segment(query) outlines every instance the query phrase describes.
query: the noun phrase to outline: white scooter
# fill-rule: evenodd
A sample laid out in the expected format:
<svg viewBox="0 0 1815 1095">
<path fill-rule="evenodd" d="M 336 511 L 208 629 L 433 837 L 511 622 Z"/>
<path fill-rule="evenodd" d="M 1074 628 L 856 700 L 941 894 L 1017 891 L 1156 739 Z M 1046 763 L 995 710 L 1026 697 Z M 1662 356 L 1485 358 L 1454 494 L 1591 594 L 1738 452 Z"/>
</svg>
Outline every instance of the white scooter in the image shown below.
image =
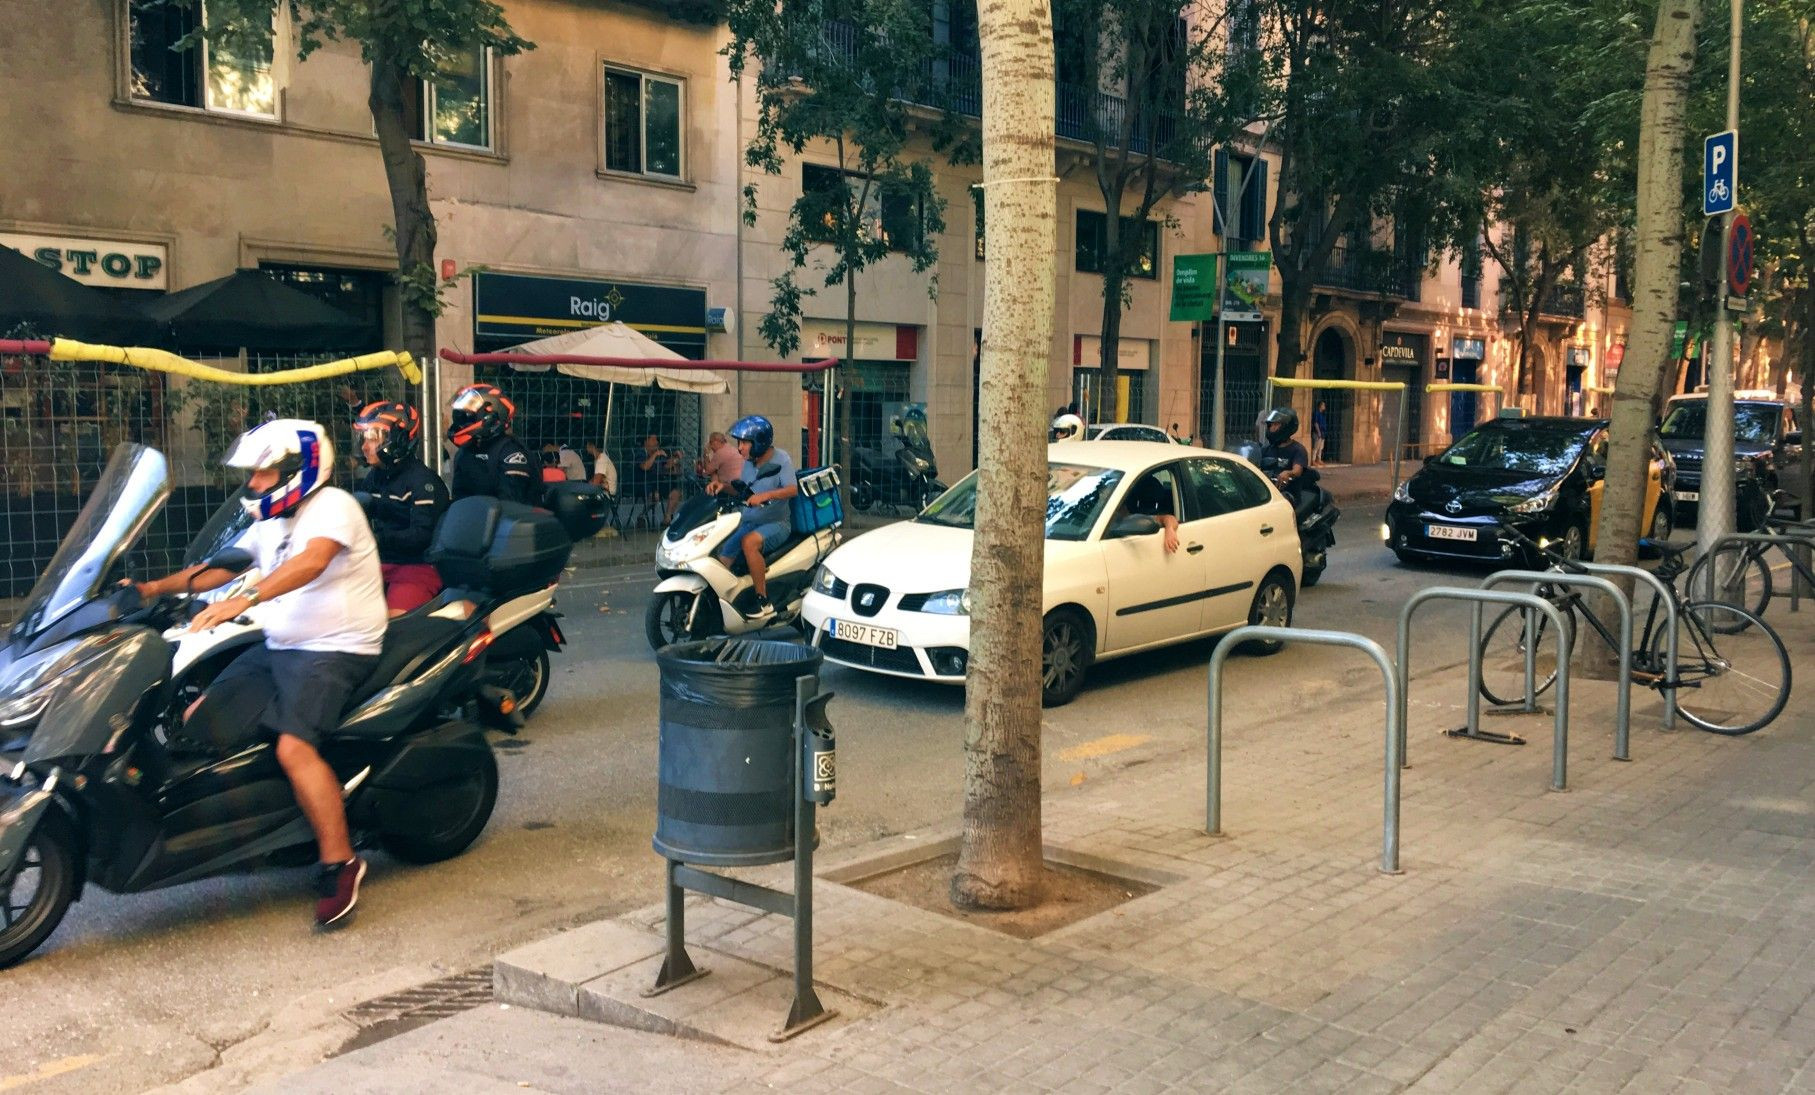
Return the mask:
<svg viewBox="0 0 1815 1095">
<path fill-rule="evenodd" d="M 767 554 L 766 593 L 776 612 L 758 616 L 756 594 L 740 552 L 728 567 L 718 557 L 740 525 L 749 488 L 739 483 L 718 494 L 701 494 L 682 504 L 657 546 L 655 562 L 659 580 L 645 614 L 646 636 L 653 650 L 682 641 L 746 634 L 779 624 L 795 623 L 819 563 L 841 542 L 836 471 L 830 468 L 802 474 L 798 480 L 800 495 L 794 507 L 793 535 L 777 550 Z"/>
</svg>

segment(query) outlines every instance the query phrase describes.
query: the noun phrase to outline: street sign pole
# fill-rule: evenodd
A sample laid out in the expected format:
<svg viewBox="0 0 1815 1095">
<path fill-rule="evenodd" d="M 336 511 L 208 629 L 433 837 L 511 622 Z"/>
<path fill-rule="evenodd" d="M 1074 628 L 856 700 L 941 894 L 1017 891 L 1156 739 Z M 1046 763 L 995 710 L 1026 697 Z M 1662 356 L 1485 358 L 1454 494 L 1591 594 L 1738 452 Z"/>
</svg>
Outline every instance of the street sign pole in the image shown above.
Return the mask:
<svg viewBox="0 0 1815 1095">
<path fill-rule="evenodd" d="M 1725 175 L 1717 170 L 1713 180 L 1704 178 L 1704 207 L 1709 209 L 1710 197 L 1716 200 L 1711 210 L 1721 217 L 1720 246 L 1721 272 L 1716 285 L 1715 320 L 1705 369 L 1708 385 L 1705 421 L 1704 454 L 1696 535 L 1699 553 L 1707 555 L 1735 530 L 1735 491 L 1732 329 L 1724 306 L 1730 273 L 1727 233 L 1737 201 L 1739 179 L 1737 168 L 1740 80 L 1741 0 L 1730 0 L 1729 83 L 1727 101 L 1727 133 Z M 1715 161 L 1722 148 L 1712 144 L 1704 164 L 1705 170 L 1724 166 Z M 1725 194 L 1710 193 L 1723 183 L 1727 184 Z"/>
<path fill-rule="evenodd" d="M 1219 450 L 1225 450 L 1226 373 L 1225 368 L 1226 336 L 1226 311 L 1224 307 L 1228 272 L 1228 252 L 1224 250 L 1217 255 L 1218 274 L 1216 284 L 1216 375 L 1214 387 L 1210 447 Z M 1225 215 L 1224 224 L 1226 229 L 1228 222 Z"/>
</svg>

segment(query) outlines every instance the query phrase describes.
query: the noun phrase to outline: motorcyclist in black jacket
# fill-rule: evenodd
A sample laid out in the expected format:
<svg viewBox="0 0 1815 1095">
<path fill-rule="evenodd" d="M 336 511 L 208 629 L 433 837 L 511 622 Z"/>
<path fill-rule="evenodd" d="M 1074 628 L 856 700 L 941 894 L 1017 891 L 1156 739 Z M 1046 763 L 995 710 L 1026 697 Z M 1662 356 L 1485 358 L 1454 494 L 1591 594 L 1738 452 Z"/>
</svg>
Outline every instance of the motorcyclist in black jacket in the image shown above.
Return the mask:
<svg viewBox="0 0 1815 1095">
<path fill-rule="evenodd" d="M 362 408 L 355 422 L 355 433 L 369 469 L 359 485 L 378 550 L 388 610 L 395 617 L 431 601 L 440 591 L 441 583 L 436 570 L 424 556 L 450 500 L 447 485 L 417 457 L 421 418 L 414 407 L 401 402 L 379 401 Z"/>
<path fill-rule="evenodd" d="M 1275 482 L 1297 508 L 1308 493 L 1313 498 L 1317 495 L 1314 486 L 1317 474 L 1309 471 L 1309 456 L 1304 446 L 1293 438 L 1299 425 L 1298 415 L 1289 407 L 1277 407 L 1267 412 L 1262 423 L 1265 444 L 1261 452 L 1261 467 L 1272 475 Z"/>
<path fill-rule="evenodd" d="M 454 500 L 482 494 L 533 506 L 542 494 L 538 463 L 531 460 L 528 450 L 508 431 L 515 407 L 496 386 L 480 382 L 461 389 L 453 398 L 447 437 L 457 447 L 449 473 Z"/>
</svg>

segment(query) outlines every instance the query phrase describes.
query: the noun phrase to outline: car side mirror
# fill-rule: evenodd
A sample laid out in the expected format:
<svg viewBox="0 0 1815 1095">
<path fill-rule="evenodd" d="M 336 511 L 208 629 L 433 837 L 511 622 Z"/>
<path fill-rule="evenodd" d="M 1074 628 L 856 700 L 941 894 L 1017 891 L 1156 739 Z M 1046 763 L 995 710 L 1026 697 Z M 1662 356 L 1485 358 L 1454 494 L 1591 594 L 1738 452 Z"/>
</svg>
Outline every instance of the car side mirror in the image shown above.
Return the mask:
<svg viewBox="0 0 1815 1095">
<path fill-rule="evenodd" d="M 1801 445 L 1803 442 L 1803 436 L 1802 431 L 1789 431 L 1784 437 L 1784 444 L 1789 445 Z"/>
<path fill-rule="evenodd" d="M 1586 470 L 1587 477 L 1590 482 L 1604 481 L 1606 474 L 1606 470 L 1604 466 L 1596 466 L 1590 465 Z"/>
<path fill-rule="evenodd" d="M 1428 454 L 1422 460 L 1422 465 L 1427 467 L 1432 465 L 1437 461 L 1439 454 Z"/>
<path fill-rule="evenodd" d="M 1105 538 L 1122 538 L 1149 535 L 1160 531 L 1161 525 L 1154 517 L 1140 514 L 1133 514 L 1124 516 L 1113 521 L 1106 533 Z"/>
</svg>

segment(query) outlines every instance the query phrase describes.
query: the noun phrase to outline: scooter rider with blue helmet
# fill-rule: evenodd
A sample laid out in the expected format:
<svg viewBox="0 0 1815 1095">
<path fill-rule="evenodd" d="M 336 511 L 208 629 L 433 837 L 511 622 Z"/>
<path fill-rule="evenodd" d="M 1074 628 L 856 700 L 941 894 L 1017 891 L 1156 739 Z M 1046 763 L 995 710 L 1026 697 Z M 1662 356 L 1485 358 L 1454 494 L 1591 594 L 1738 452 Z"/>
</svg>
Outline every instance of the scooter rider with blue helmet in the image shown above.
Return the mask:
<svg viewBox="0 0 1815 1095">
<path fill-rule="evenodd" d="M 771 421 L 761 415 L 749 415 L 738 420 L 727 433 L 745 459 L 740 481 L 750 492 L 738 531 L 725 541 L 727 550 L 719 556 L 728 568 L 740 549 L 743 555 L 760 605 L 752 618 L 772 617 L 776 610 L 767 597 L 765 553 L 782 545 L 791 536 L 791 500 L 798 492 L 796 468 L 790 454 L 773 446 L 774 430 Z M 727 488 L 716 480 L 707 486 L 707 492 L 715 494 Z"/>
</svg>

